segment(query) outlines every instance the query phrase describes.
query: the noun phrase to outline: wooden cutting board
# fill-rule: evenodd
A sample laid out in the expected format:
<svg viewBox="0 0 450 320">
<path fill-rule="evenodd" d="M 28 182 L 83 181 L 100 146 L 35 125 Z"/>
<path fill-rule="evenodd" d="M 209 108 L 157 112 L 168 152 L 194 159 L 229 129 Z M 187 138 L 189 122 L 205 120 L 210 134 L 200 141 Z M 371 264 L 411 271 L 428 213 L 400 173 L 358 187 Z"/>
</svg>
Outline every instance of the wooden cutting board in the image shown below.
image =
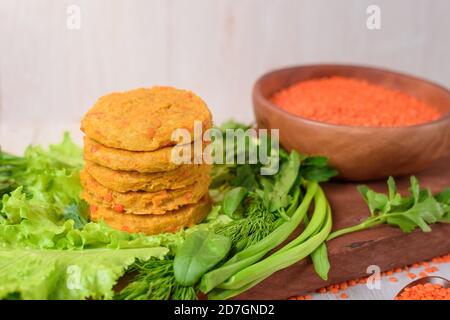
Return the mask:
<svg viewBox="0 0 450 320">
<path fill-rule="evenodd" d="M 409 234 L 404 234 L 400 229 L 384 225 L 371 229 L 350 234 L 337 238 L 329 242 L 328 251 L 331 267 L 328 281 L 323 280 L 317 276 L 310 261 L 304 260 L 286 269 L 279 271 L 261 283 L 236 298 L 237 299 L 285 299 L 290 296 L 300 295 L 328 285 L 367 276 L 366 270 L 369 265 L 378 265 L 382 271 L 411 264 L 418 261 L 427 260 L 450 252 L 450 224 L 437 224 L 432 226 L 433 232 L 425 233 L 419 230 Z M 368 208 L 356 189 L 357 184 L 333 182 L 324 185 L 324 189 L 333 209 L 333 229 L 339 229 L 357 224 L 366 218 L 369 214 Z M 417 174 L 421 187 L 429 187 L 432 192 L 437 192 L 446 187 L 450 187 L 450 157 L 434 164 L 432 168 Z M 399 190 L 402 194 L 406 193 L 409 185 L 409 177 L 396 179 Z M 381 192 L 386 192 L 386 181 L 367 183 L 371 188 Z"/>
</svg>

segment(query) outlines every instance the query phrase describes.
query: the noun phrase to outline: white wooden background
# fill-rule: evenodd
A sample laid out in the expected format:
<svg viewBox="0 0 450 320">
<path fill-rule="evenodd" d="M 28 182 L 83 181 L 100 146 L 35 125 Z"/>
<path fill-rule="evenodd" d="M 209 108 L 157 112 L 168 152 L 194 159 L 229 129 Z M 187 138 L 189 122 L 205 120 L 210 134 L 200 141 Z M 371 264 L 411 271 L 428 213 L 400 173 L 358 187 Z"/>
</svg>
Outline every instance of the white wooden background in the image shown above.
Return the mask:
<svg viewBox="0 0 450 320">
<path fill-rule="evenodd" d="M 369 64 L 383 66 L 423 76 L 450 87 L 450 1 L 444 0 L 214 0 L 0 0 L 0 144 L 7 150 L 19 152 L 30 142 L 46 143 L 58 139 L 64 129 L 72 130 L 79 142 L 78 123 L 84 112 L 95 102 L 96 98 L 108 92 L 158 84 L 171 85 L 194 90 L 206 100 L 213 112 L 216 123 L 231 117 L 244 121 L 252 121 L 250 94 L 255 79 L 267 70 L 283 66 L 305 63 L 332 62 Z M 371 31 L 366 28 L 366 9 L 371 3 L 381 7 L 381 31 Z M 81 30 L 69 30 L 66 26 L 68 5 L 79 5 L 81 16 Z"/>
</svg>

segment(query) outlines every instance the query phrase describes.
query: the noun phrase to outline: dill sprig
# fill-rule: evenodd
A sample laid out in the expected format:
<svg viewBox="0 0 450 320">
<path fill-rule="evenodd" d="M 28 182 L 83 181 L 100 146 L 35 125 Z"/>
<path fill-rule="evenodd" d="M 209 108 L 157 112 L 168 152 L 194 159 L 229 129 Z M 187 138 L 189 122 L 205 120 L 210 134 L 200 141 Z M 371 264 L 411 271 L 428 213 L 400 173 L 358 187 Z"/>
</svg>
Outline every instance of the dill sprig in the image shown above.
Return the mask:
<svg viewBox="0 0 450 320">
<path fill-rule="evenodd" d="M 196 300 L 197 296 L 195 288 L 182 286 L 177 283 L 175 279 L 173 267 L 174 262 L 173 258 L 167 258 L 162 260 L 152 259 L 144 262 L 140 261 L 134 264 L 134 266 L 128 271 L 137 273 L 137 277 L 114 298 L 118 300 L 166 300 L 170 299 L 175 300 Z"/>
<path fill-rule="evenodd" d="M 276 213 L 270 212 L 264 204 L 262 199 L 254 193 L 250 198 L 246 207 L 244 216 L 242 219 L 238 219 L 224 225 L 220 225 L 216 228 L 215 232 L 219 234 L 224 235 L 230 238 L 232 242 L 232 247 L 234 252 L 240 251 L 258 242 L 274 230 L 277 221 L 279 217 Z"/>
</svg>

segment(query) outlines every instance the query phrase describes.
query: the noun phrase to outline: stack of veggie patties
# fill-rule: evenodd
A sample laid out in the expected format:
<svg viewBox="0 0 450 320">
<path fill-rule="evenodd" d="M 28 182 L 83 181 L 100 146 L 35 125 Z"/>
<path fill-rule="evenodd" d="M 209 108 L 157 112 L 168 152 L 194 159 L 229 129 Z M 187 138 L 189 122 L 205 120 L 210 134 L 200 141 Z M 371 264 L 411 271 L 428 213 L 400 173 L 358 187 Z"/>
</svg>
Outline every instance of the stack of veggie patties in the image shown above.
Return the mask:
<svg viewBox="0 0 450 320">
<path fill-rule="evenodd" d="M 94 221 L 102 220 L 111 227 L 130 232 L 143 232 L 147 234 L 155 234 L 165 232 L 174 232 L 200 222 L 208 213 L 210 209 L 208 190 L 210 181 L 211 165 L 202 163 L 203 140 L 195 138 L 194 131 L 200 127 L 203 132 L 212 126 L 211 115 L 205 103 L 192 92 L 168 87 L 155 87 L 148 89 L 138 89 L 126 92 L 113 93 L 103 97 L 89 110 L 82 121 L 81 129 L 86 135 L 84 139 L 84 150 L 85 166 L 80 175 L 81 181 L 84 188 L 83 197 L 90 205 L 90 218 Z M 184 140 L 182 145 L 172 140 L 173 132 L 178 129 L 183 129 L 188 135 L 190 140 Z M 175 160 L 173 156 L 183 154 L 184 161 Z M 198 151 L 200 147 L 200 158 Z"/>
</svg>

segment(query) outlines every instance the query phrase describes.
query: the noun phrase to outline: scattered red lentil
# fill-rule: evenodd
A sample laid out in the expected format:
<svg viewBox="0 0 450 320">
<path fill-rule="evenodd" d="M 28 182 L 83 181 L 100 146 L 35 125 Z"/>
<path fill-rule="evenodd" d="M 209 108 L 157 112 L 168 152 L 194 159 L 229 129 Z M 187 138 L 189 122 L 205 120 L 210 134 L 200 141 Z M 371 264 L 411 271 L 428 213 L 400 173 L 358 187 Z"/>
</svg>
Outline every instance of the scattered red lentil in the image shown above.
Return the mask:
<svg viewBox="0 0 450 320">
<path fill-rule="evenodd" d="M 289 112 L 302 117 L 328 123 L 344 125 L 388 127 L 399 127 L 415 125 L 436 120 L 441 116 L 439 111 L 412 96 L 359 79 L 334 76 L 332 77 L 308 80 L 297 83 L 274 94 L 271 99 L 274 104 Z"/>
<path fill-rule="evenodd" d="M 411 279 L 415 279 L 416 278 L 416 274 L 412 273 L 408 273 L 407 276 Z"/>
<path fill-rule="evenodd" d="M 339 287 L 341 290 L 346 290 L 348 287 L 347 282 L 344 282 L 340 284 Z"/>
<path fill-rule="evenodd" d="M 436 267 L 427 267 L 429 268 L 425 268 L 425 272 L 428 273 L 432 273 L 438 271 Z"/>
<path fill-rule="evenodd" d="M 390 277 L 389 280 L 390 282 L 394 283 L 398 282 L 398 279 L 394 277 Z"/>
<path fill-rule="evenodd" d="M 350 286 L 356 286 L 357 285 L 357 281 L 355 280 L 351 280 L 348 282 Z"/>
<path fill-rule="evenodd" d="M 430 265 L 430 263 L 450 263 L 450 253 L 443 256 L 433 258 L 431 261 L 427 261 L 420 263 L 415 263 L 410 266 L 406 266 L 403 268 L 396 268 L 382 273 L 384 275 L 403 272 L 403 271 L 407 271 L 407 275 L 410 279 L 414 279 L 418 276 L 412 272 L 408 272 L 412 268 L 419 268 L 421 265 L 427 267 L 424 272 L 420 272 L 419 275 L 421 277 L 425 277 L 429 273 L 435 272 L 439 270 L 438 267 Z M 315 291 L 321 294 L 331 293 L 336 294 L 347 289 L 349 287 L 355 286 L 358 284 L 364 284 L 367 282 L 367 278 L 360 278 L 360 279 L 345 281 L 343 283 L 330 285 L 326 287 L 321 288 Z M 440 297 L 445 297 L 442 299 L 450 300 L 449 289 L 443 289 L 448 291 L 436 290 L 433 291 L 433 295 Z M 306 300 L 306 297 L 310 297 L 310 295 L 305 296 L 300 296 L 287 298 L 290 300 Z M 397 278 L 392 277 L 388 280 L 394 283 L 398 282 Z M 349 298 L 345 292 L 339 296 L 343 299 Z M 396 299 L 403 300 L 409 300 L 405 298 L 407 296 L 402 296 Z M 430 288 L 429 286 L 426 287 Z"/>
<path fill-rule="evenodd" d="M 401 293 L 395 300 L 450 300 L 450 288 L 444 288 L 438 284 L 425 283 L 427 284 L 418 284 L 418 285 L 406 288 Z"/>
</svg>

